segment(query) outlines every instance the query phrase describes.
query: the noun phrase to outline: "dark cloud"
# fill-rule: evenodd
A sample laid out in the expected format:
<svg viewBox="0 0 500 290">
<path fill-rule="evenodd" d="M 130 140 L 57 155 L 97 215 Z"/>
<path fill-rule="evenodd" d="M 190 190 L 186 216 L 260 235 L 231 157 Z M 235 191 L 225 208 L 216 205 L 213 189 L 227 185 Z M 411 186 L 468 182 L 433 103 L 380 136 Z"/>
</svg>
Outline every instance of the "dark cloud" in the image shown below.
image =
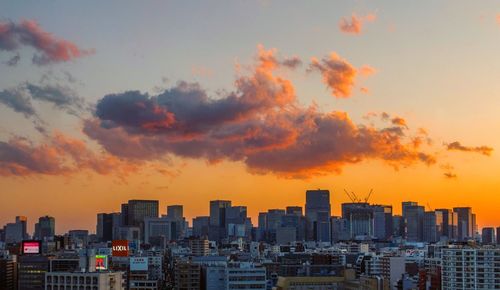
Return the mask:
<svg viewBox="0 0 500 290">
<path fill-rule="evenodd" d="M 486 146 L 480 146 L 476 147 L 466 146 L 462 145 L 460 142 L 456 141 L 446 145 L 447 149 L 447 150 L 452 151 L 452 150 L 456 151 L 471 152 L 479 153 L 488 156 L 490 156 L 493 150 L 493 148 Z"/>
<path fill-rule="evenodd" d="M 37 51 L 32 58 L 32 63 L 39 65 L 61 62 L 65 62 L 94 53 L 93 50 L 84 50 L 80 48 L 75 44 L 67 40 L 56 37 L 50 33 L 45 31 L 34 20 L 24 20 L 18 23 L 11 21 L 0 21 L 0 50 L 9 51 L 18 51 L 24 46 L 30 46 Z M 19 56 L 16 63 L 20 58 Z"/>
<path fill-rule="evenodd" d="M 190 158 L 204 159 L 214 163 L 221 160 L 242 161 L 252 173 L 273 173 L 282 177 L 302 178 L 318 175 L 340 172 L 345 165 L 372 159 L 382 160 L 395 168 L 404 167 L 415 163 L 434 164 L 434 156 L 421 151 L 418 144 L 406 135 L 406 128 L 396 126 L 380 128 L 355 124 L 346 113 L 333 111 L 328 113 L 319 112 L 315 107 L 302 107 L 297 103 L 292 82 L 275 75 L 275 70 L 284 65 L 273 50 L 265 50 L 259 47 L 258 62 L 251 74 L 236 79 L 234 91 L 213 98 L 198 84 L 181 82 L 159 94 L 151 96 L 137 91 L 132 91 L 104 96 L 98 103 L 96 109 L 96 118 L 84 120 L 84 133 L 97 142 L 109 153 L 122 158 L 137 160 L 155 160 L 173 155 Z"/>
<path fill-rule="evenodd" d="M 15 111 L 22 114 L 26 117 L 29 118 L 37 114 L 36 113 L 31 101 L 31 96 L 18 89 L 12 89 L 8 90 L 4 90 L 0 91 L 0 103 L 1 103 Z"/>
</svg>

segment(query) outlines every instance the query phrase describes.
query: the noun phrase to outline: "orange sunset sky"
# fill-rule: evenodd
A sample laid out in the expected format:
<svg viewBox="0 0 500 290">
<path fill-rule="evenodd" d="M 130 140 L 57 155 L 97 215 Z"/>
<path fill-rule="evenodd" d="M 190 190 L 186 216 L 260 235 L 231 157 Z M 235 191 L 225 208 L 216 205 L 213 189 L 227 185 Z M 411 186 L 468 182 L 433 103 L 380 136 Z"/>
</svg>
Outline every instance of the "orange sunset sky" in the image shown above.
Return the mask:
<svg viewBox="0 0 500 290">
<path fill-rule="evenodd" d="M 398 3 L 383 1 L 222 1 L 201 3 L 120 1 L 69 3 L 65 1 L 10 3 L 0 6 L 0 225 L 13 221 L 16 215 L 27 215 L 30 233 L 37 218 L 46 214 L 56 217 L 56 233 L 63 233 L 70 229 L 88 229 L 95 233 L 96 213 L 117 211 L 129 199 L 159 199 L 162 214 L 170 204 L 182 204 L 187 218 L 208 214 L 210 199 L 229 199 L 236 205 L 246 205 L 255 226 L 259 212 L 291 205 L 304 205 L 306 189 L 330 189 L 333 214 L 340 215 L 340 204 L 349 201 L 343 189 L 356 192 L 362 198 L 372 189 L 371 203 L 391 204 L 399 215 L 402 201 L 417 201 L 429 209 L 462 206 L 472 206 L 479 226 L 500 226 L 500 158 L 496 149 L 500 147 L 500 9 L 495 1 L 461 1 Z"/>
</svg>

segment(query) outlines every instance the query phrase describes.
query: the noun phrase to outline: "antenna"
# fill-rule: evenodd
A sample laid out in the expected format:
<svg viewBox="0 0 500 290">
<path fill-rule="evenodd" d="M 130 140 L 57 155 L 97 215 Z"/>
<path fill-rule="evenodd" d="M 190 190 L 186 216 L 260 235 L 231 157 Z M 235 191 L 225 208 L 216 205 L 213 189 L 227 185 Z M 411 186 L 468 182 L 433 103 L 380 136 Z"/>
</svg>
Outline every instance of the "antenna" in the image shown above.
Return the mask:
<svg viewBox="0 0 500 290">
<path fill-rule="evenodd" d="M 372 190 L 371 188 L 367 196 L 365 197 L 364 202 L 367 203 L 368 203 L 368 201 L 373 192 L 373 188 Z"/>
</svg>

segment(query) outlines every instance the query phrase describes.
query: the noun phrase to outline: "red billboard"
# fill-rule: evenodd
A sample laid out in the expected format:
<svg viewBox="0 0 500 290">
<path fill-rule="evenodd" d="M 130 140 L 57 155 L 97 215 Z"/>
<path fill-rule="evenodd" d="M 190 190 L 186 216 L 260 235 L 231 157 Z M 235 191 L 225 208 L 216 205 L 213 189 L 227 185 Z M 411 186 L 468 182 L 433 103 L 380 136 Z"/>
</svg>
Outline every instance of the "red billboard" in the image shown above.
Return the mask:
<svg viewBox="0 0 500 290">
<path fill-rule="evenodd" d="M 29 241 L 22 241 L 22 246 L 21 251 L 23 255 L 36 255 L 41 253 L 41 241 L 33 240 Z"/>
<path fill-rule="evenodd" d="M 112 243 L 112 256 L 119 257 L 127 257 L 129 254 L 129 249 L 128 240 L 113 240 Z"/>
</svg>

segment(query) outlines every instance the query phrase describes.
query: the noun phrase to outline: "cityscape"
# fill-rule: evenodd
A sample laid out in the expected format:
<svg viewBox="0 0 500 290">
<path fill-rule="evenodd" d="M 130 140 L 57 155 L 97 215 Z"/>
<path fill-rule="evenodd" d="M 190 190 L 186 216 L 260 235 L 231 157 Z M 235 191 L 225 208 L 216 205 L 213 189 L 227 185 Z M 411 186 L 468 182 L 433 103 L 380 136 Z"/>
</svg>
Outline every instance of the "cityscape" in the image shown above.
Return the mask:
<svg viewBox="0 0 500 290">
<path fill-rule="evenodd" d="M 283 209 L 272 209 L 259 213 L 255 226 L 247 214 L 247 205 L 235 205 L 229 200 L 214 200 L 209 202 L 209 216 L 198 216 L 189 221 L 183 215 L 183 205 L 167 205 L 166 214 L 159 208 L 159 200 L 131 200 L 121 205 L 121 212 L 97 213 L 95 233 L 79 229 L 70 230 L 63 235 L 56 235 L 56 218 L 47 215 L 39 218 L 32 235 L 27 233 L 28 219 L 23 216 L 15 216 L 15 222 L 6 224 L 0 232 L 0 281 L 3 289 L 375 289 L 498 289 L 500 280 L 500 239 L 500 227 L 485 227 L 479 230 L 471 207 L 428 209 L 414 201 L 402 202 L 402 215 L 393 214 L 392 205 L 369 204 L 369 196 L 362 200 L 354 193 L 344 192 L 352 198 L 351 203 L 342 203 L 342 216 L 332 216 L 330 190 L 315 189 L 305 191 L 305 205 L 290 205 Z"/>
<path fill-rule="evenodd" d="M 158 0 L 12 1 L 0 0 L 0 290 L 469 290 L 500 289 L 500 58 L 500 8 L 498 0 L 389 1 L 385 0 L 223 0 L 199 1 Z"/>
</svg>

